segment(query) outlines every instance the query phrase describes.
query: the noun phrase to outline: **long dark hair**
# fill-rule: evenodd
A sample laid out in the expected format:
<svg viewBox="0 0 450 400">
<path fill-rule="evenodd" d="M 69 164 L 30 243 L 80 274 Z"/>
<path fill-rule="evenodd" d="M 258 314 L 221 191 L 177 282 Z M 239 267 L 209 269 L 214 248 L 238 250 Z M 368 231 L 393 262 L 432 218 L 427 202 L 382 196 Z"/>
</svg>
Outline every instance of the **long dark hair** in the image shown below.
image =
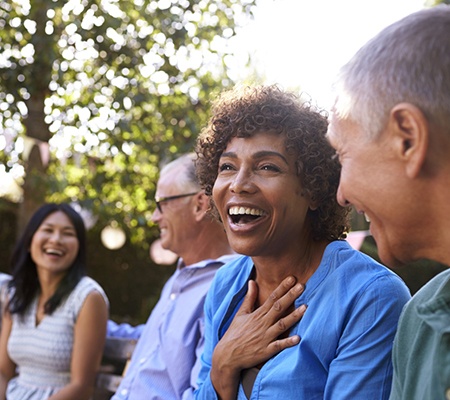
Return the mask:
<svg viewBox="0 0 450 400">
<path fill-rule="evenodd" d="M 32 239 L 35 233 L 47 217 L 54 212 L 61 211 L 68 217 L 74 226 L 79 244 L 78 254 L 53 295 L 46 303 L 44 308 L 46 314 L 52 314 L 66 296 L 73 290 L 80 280 L 86 273 L 86 235 L 84 222 L 81 217 L 70 205 L 63 203 L 59 204 L 53 203 L 47 203 L 40 207 L 33 215 L 29 221 L 21 237 L 16 244 L 11 259 L 11 272 L 12 278 L 8 286 L 12 289 L 12 296 L 9 302 L 8 308 L 11 314 L 17 313 L 23 314 L 38 292 L 40 288 L 36 265 L 32 259 L 29 251 Z"/>
</svg>

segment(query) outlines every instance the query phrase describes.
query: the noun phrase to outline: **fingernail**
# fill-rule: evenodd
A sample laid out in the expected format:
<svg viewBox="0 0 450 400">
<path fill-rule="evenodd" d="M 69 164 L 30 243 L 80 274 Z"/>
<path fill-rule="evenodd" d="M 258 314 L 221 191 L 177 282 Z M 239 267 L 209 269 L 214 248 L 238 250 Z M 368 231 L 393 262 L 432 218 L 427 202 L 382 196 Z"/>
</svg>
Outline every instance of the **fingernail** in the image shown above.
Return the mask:
<svg viewBox="0 0 450 400">
<path fill-rule="evenodd" d="M 295 280 L 293 276 L 289 276 L 287 279 L 288 284 L 292 284 L 291 285 L 295 283 Z"/>
<path fill-rule="evenodd" d="M 295 290 L 300 293 L 301 292 L 304 290 L 304 285 L 300 283 L 299 283 L 295 286 Z"/>
</svg>

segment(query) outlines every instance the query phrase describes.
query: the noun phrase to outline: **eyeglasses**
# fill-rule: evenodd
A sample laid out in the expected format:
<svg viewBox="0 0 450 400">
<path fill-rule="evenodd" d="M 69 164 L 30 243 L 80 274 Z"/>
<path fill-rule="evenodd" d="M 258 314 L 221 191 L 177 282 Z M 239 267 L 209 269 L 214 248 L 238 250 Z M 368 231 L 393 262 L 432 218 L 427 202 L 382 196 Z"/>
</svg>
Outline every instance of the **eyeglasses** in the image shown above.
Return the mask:
<svg viewBox="0 0 450 400">
<path fill-rule="evenodd" d="M 156 206 L 158 210 L 161 214 L 163 213 L 161 205 L 161 203 L 171 201 L 177 199 L 195 195 L 199 192 L 193 192 L 195 193 L 190 193 L 178 195 L 171 196 L 159 198 L 157 197 L 155 198 Z"/>
</svg>

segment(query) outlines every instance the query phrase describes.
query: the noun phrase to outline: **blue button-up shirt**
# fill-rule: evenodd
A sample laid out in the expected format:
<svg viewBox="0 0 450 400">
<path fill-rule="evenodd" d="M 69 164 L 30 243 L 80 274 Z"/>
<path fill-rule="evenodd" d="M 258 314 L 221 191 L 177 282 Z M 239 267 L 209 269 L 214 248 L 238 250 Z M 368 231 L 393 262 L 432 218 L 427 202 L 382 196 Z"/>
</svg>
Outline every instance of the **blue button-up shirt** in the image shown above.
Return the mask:
<svg viewBox="0 0 450 400">
<path fill-rule="evenodd" d="M 203 349 L 204 339 L 204 315 L 203 311 L 204 301 L 211 282 L 218 268 L 225 263 L 234 259 L 237 255 L 227 255 L 215 260 L 206 260 L 183 268 L 181 259 L 175 272 L 164 286 L 160 299 L 154 308 L 145 326 L 141 326 L 137 332 L 140 336 L 124 378 L 112 400 L 159 400 L 192 399 L 200 364 L 199 359 Z M 120 336 L 118 328 L 110 323 L 108 335 Z M 131 337 L 131 330 L 127 333 L 123 332 L 123 336 Z"/>
<path fill-rule="evenodd" d="M 335 241 L 328 245 L 318 268 L 307 282 L 305 290 L 295 303 L 296 307 L 307 303 L 307 309 L 302 319 L 292 329 L 291 334 L 298 334 L 301 339 L 300 344 L 284 350 L 267 361 L 256 375 L 250 400 L 268 400 L 278 399 L 289 400 L 373 400 L 388 399 L 392 377 L 391 353 L 393 340 L 401 310 L 410 297 L 409 290 L 399 277 L 366 255 L 355 250 L 343 241 Z M 229 327 L 247 292 L 247 282 L 252 273 L 253 263 L 251 257 L 243 257 L 219 269 L 209 291 L 205 306 L 205 348 L 202 357 L 203 364 L 199 377 L 200 388 L 195 393 L 197 399 L 212 400 L 217 398 L 210 376 L 214 347 Z M 247 399 L 242 384 L 238 388 L 237 400 Z"/>
</svg>

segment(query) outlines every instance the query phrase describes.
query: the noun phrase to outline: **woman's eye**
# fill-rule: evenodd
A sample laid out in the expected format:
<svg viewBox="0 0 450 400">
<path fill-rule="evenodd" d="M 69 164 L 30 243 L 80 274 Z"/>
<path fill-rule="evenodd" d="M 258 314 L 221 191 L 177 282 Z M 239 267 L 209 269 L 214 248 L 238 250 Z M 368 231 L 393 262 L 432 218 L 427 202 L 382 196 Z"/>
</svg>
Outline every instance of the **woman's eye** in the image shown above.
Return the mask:
<svg viewBox="0 0 450 400">
<path fill-rule="evenodd" d="M 267 165 L 263 165 L 261 168 L 261 169 L 274 172 L 279 172 L 280 170 L 281 169 L 274 165 L 270 165 L 271 164 Z"/>
<path fill-rule="evenodd" d="M 224 164 L 219 165 L 219 172 L 231 170 L 233 169 L 231 165 L 231 164 L 224 163 Z"/>
</svg>

